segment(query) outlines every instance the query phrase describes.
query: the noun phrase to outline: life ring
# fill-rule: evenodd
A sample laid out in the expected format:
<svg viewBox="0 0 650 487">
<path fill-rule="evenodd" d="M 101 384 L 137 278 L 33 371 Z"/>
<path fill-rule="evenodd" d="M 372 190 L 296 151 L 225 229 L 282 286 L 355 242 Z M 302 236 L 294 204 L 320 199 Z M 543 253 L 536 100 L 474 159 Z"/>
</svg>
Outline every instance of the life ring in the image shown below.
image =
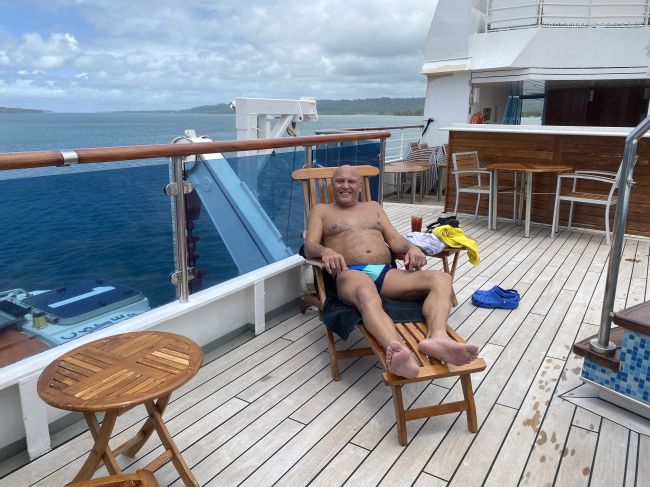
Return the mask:
<svg viewBox="0 0 650 487">
<path fill-rule="evenodd" d="M 475 112 L 471 117 L 469 123 L 472 124 L 483 124 L 484 122 L 484 118 L 482 113 L 480 112 Z"/>
</svg>

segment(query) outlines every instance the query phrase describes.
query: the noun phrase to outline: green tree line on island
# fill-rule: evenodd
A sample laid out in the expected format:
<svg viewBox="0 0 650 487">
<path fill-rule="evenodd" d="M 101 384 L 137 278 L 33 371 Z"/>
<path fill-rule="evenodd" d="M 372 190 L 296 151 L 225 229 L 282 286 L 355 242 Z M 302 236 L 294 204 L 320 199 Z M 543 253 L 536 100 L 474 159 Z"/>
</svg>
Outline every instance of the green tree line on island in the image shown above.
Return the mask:
<svg viewBox="0 0 650 487">
<path fill-rule="evenodd" d="M 344 100 L 317 100 L 318 113 L 322 115 L 355 115 L 359 114 L 380 115 L 419 116 L 423 115 L 424 103 L 424 98 L 398 98 L 382 97 L 375 98 Z M 221 103 L 219 104 L 198 106 L 186 109 L 176 110 L 165 109 L 159 110 L 136 110 L 120 111 L 116 113 L 132 112 L 161 113 L 193 113 L 216 114 L 232 114 L 229 104 Z M 0 113 L 44 113 L 48 110 L 0 107 Z"/>
<path fill-rule="evenodd" d="M 381 98 L 355 99 L 353 100 L 317 100 L 317 109 L 319 114 L 324 115 L 352 115 L 361 114 L 384 115 L 419 116 L 423 114 L 424 102 L 424 98 L 393 98 L 383 97 Z M 179 110 L 180 113 L 193 113 L 222 114 L 233 113 L 228 104 L 220 104 L 199 106 L 184 110 Z"/>
<path fill-rule="evenodd" d="M 16 108 L 4 107 L 0 107 L 0 113 L 43 113 L 47 112 L 46 110 L 30 109 Z"/>
</svg>

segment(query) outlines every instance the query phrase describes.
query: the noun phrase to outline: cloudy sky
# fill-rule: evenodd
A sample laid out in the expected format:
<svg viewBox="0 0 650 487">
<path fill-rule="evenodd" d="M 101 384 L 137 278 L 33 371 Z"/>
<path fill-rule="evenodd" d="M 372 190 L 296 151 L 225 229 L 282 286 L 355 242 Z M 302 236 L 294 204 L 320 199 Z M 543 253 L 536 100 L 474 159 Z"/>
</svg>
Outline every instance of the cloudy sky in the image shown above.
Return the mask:
<svg viewBox="0 0 650 487">
<path fill-rule="evenodd" d="M 44 109 L 62 112 L 83 112 L 138 109 L 174 109 L 226 102 L 237 96 L 283 98 L 314 96 L 320 99 L 345 99 L 384 96 L 399 97 L 424 96 L 426 81 L 420 72 L 426 35 L 433 11 L 433 2 L 421 0 L 204 0 L 195 3 L 172 0 L 0 0 L 0 106 Z"/>
</svg>

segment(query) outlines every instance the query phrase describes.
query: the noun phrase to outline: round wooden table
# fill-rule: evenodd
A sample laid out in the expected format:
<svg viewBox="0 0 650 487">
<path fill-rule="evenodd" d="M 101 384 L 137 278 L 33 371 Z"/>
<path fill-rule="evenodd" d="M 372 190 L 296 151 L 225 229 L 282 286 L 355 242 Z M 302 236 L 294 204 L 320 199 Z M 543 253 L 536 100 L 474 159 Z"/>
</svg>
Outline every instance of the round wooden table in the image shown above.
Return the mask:
<svg viewBox="0 0 650 487">
<path fill-rule="evenodd" d="M 497 203 L 498 171 L 520 172 L 524 174 L 525 196 L 526 201 L 525 220 L 524 235 L 527 239 L 530 234 L 531 206 L 533 175 L 535 173 L 562 173 L 571 172 L 575 169 L 571 166 L 565 165 L 540 162 L 531 163 L 529 162 L 501 162 L 485 164 L 485 168 L 493 172 L 493 180 L 491 200 L 492 204 L 492 222 L 489 222 L 492 230 L 497 230 Z M 520 210 L 522 201 L 520 196 Z"/>
<path fill-rule="evenodd" d="M 162 417 L 172 392 L 191 379 L 201 366 L 203 354 L 197 344 L 185 337 L 176 334 L 160 332 L 134 332 L 103 338 L 78 347 L 51 363 L 40 376 L 37 387 L 38 393 L 45 402 L 59 409 L 83 412 L 95 442 L 84 464 L 73 481 L 87 480 L 91 478 L 102 462 L 111 474 L 120 474 L 121 470 L 115 458 L 120 452 L 133 457 L 155 430 L 166 450 L 143 469 L 154 471 L 171 460 L 186 485 L 195 486 L 199 485 L 181 455 L 164 423 Z M 115 449 L 108 446 L 117 417 L 128 409 L 142 404 L 147 408 L 148 418 L 136 435 Z M 100 411 L 105 413 L 101 426 L 96 416 Z"/>
</svg>

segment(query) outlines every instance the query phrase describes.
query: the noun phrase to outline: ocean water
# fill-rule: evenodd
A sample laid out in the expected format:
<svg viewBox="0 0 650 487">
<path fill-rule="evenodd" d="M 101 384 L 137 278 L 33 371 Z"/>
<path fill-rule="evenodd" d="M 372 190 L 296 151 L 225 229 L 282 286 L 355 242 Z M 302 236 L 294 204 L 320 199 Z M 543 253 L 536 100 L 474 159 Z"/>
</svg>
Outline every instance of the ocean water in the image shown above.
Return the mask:
<svg viewBox="0 0 650 487">
<path fill-rule="evenodd" d="M 175 300 L 175 291 L 168 278 L 174 267 L 171 209 L 170 198 L 162 192 L 169 179 L 167 160 L 157 160 L 0 172 L 0 291 L 17 288 L 30 290 L 55 288 L 87 277 L 102 277 L 142 290 L 154 307 Z M 234 115 L 128 113 L 78 114 L 46 113 L 42 114 L 0 114 L 0 152 L 169 143 L 175 137 L 183 135 L 185 129 L 192 129 L 215 140 L 236 139 Z M 297 248 L 303 223 L 301 189 L 290 182 L 290 172 L 301 165 L 304 159 L 300 151 L 277 154 L 259 177 L 259 200 L 291 248 Z M 203 272 L 203 287 L 222 282 L 237 275 L 237 269 L 206 212 L 202 210 L 191 233 L 198 237 L 195 254 L 197 265 Z M 421 123 L 421 117 L 365 116 L 321 116 L 317 122 L 302 124 L 302 134 L 307 135 L 319 130 L 331 128 L 409 125 Z M 378 149 L 370 143 L 361 157 L 371 157 Z M 329 154 L 320 154 L 321 159 L 335 159 Z M 237 161 L 230 161 L 235 169 Z"/>
</svg>

